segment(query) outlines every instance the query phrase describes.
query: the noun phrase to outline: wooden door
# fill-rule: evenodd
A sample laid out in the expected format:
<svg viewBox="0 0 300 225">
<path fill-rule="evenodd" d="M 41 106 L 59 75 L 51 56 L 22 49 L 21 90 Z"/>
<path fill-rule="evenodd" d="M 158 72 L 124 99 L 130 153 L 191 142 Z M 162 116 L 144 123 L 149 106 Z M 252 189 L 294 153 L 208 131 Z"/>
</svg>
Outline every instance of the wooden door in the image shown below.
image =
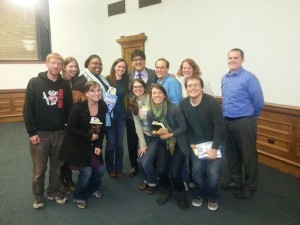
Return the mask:
<svg viewBox="0 0 300 225">
<path fill-rule="evenodd" d="M 128 67 L 128 71 L 130 72 L 133 70 L 131 60 L 131 54 L 133 50 L 138 49 L 145 51 L 144 46 L 144 42 L 145 44 L 146 37 L 144 33 L 141 33 L 137 35 L 125 36 L 121 36 L 120 39 L 115 40 L 121 45 L 122 54 L 122 58 L 124 58 L 127 63 Z"/>
</svg>

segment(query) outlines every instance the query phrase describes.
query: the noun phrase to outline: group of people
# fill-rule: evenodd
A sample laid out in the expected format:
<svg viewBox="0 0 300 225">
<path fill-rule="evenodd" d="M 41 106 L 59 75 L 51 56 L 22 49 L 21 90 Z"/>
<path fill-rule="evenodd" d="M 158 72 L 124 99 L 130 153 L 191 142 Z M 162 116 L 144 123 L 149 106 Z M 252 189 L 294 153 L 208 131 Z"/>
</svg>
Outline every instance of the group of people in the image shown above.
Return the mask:
<svg viewBox="0 0 300 225">
<path fill-rule="evenodd" d="M 35 199 L 32 207 L 38 209 L 44 207 L 44 183 L 48 157 L 50 162 L 49 183 L 47 191 L 47 198 L 63 205 L 68 200 L 65 193 L 69 191 L 73 192 L 73 202 L 80 208 L 86 208 L 89 197 L 102 198 L 101 180 L 106 170 L 110 177 L 119 179 L 123 178 L 123 157 L 124 151 L 123 140 L 126 127 L 129 156 L 131 167 L 128 175 L 133 178 L 140 170 L 144 180 L 138 185 L 138 189 L 152 195 L 160 188 L 160 195 L 156 202 L 162 206 L 175 194 L 180 209 L 185 210 L 189 207 L 185 183 L 194 183 L 192 205 L 197 207 L 201 206 L 204 199 L 208 200 L 208 210 L 218 210 L 219 186 L 222 154 L 226 154 L 229 173 L 228 182 L 221 185 L 224 190 L 237 190 L 234 196 L 241 199 L 250 197 L 256 191 L 258 180 L 258 168 L 256 146 L 256 120 L 264 104 L 263 93 L 258 80 L 254 75 L 243 68 L 244 54 L 242 50 L 235 48 L 228 53 L 229 72 L 222 79 L 222 107 L 215 97 L 209 83 L 201 78 L 201 71 L 196 62 L 189 58 L 183 60 L 176 75 L 169 74 L 169 62 L 164 58 L 159 58 L 155 63 L 155 70 L 146 68 L 146 57 L 143 51 L 136 49 L 131 53 L 131 60 L 134 70 L 128 73 L 126 60 L 119 58 L 113 62 L 109 75 L 105 78 L 102 74 L 102 59 L 97 55 L 91 55 L 86 59 L 84 72 L 80 75 L 78 62 L 72 56 L 64 59 L 57 53 L 48 54 L 46 61 L 47 71 L 40 73 L 29 81 L 26 92 L 24 108 L 24 119 L 30 142 L 30 149 L 33 165 L 33 175 L 32 186 Z M 76 186 L 72 180 L 72 170 L 79 171 Z M 104 135 L 107 141 L 103 150 Z"/>
</svg>

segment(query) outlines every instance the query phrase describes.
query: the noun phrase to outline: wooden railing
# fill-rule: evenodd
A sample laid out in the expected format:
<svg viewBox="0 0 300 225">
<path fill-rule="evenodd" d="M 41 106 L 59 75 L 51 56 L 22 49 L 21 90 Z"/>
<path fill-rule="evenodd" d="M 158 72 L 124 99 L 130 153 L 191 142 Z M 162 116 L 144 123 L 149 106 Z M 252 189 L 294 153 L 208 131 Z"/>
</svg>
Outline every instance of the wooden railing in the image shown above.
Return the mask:
<svg viewBox="0 0 300 225">
<path fill-rule="evenodd" d="M 294 176 L 300 178 L 300 107 L 296 107 L 283 105 L 266 103 L 262 112 L 258 120 L 257 135 L 257 147 L 259 155 L 259 160 L 260 162 L 276 169 Z M 0 90 L 0 122 L 4 122 L 23 121 L 23 109 L 25 93 L 25 89 L 16 89 L 14 90 Z M 221 97 L 216 97 L 220 102 L 222 101 Z"/>
<path fill-rule="evenodd" d="M 22 121 L 23 119 L 23 109 L 25 94 L 25 89 L 15 89 L 13 90 L 0 90 L 0 122 L 7 122 Z"/>
<path fill-rule="evenodd" d="M 258 120 L 257 135 L 257 147 L 259 155 L 259 161 L 271 167 L 300 178 L 300 107 L 294 107 L 282 105 L 266 103 L 262 112 Z"/>
</svg>

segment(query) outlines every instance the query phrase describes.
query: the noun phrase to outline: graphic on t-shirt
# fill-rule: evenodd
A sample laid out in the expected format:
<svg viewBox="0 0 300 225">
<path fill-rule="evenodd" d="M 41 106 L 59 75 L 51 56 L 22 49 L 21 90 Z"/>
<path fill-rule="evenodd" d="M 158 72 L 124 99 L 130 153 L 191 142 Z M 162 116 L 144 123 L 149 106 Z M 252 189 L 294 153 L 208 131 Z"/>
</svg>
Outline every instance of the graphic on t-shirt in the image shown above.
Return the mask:
<svg viewBox="0 0 300 225">
<path fill-rule="evenodd" d="M 57 104 L 58 100 L 58 91 L 50 90 L 48 92 L 48 97 L 47 95 L 44 91 L 43 93 L 43 97 L 46 101 L 47 105 L 48 105 L 52 106 Z"/>
</svg>

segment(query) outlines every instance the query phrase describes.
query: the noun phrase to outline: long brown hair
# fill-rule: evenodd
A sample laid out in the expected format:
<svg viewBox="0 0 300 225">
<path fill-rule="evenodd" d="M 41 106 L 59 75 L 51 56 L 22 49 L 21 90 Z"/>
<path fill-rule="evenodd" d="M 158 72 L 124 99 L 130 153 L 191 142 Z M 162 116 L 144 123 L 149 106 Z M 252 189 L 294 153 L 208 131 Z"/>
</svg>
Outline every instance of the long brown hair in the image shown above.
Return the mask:
<svg viewBox="0 0 300 225">
<path fill-rule="evenodd" d="M 112 87 L 115 87 L 116 79 L 115 71 L 115 67 L 118 63 L 123 62 L 125 63 L 126 67 L 126 69 L 122 77 L 122 80 L 124 80 L 125 89 L 127 92 L 128 88 L 128 67 L 126 61 L 122 58 L 117 58 L 119 59 L 115 60 L 111 67 L 110 72 L 110 73 L 107 77 L 107 79 Z"/>
<path fill-rule="evenodd" d="M 77 67 L 77 71 L 74 77 L 71 78 L 71 81 L 76 80 L 80 73 L 79 65 L 76 59 L 75 58 L 70 56 L 70 57 L 65 58 L 63 64 L 62 74 L 64 79 L 66 80 L 67 79 L 66 75 L 66 71 L 65 68 L 69 63 L 73 62 L 75 63 Z"/>
<path fill-rule="evenodd" d="M 161 85 L 157 83 L 153 83 L 151 86 L 150 97 L 151 101 L 153 101 L 152 98 L 152 89 L 155 88 L 160 90 L 165 96 L 165 98 L 169 104 L 170 101 L 168 97 L 167 93 L 164 87 Z"/>
</svg>

